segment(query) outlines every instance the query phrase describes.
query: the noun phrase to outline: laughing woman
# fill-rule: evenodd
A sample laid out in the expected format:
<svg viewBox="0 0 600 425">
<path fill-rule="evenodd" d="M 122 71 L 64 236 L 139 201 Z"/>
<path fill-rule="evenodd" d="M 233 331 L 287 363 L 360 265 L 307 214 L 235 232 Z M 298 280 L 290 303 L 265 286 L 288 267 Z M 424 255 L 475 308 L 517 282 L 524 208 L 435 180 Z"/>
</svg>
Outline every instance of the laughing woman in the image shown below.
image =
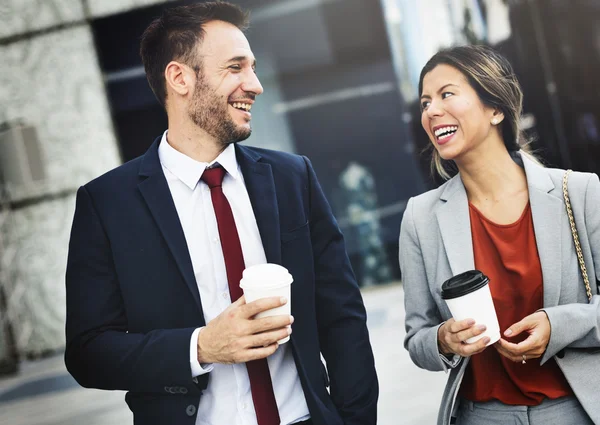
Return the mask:
<svg viewBox="0 0 600 425">
<path fill-rule="evenodd" d="M 510 64 L 493 50 L 479 46 L 465 46 L 442 51 L 432 57 L 421 72 L 419 87 L 422 105 L 422 125 L 434 147 L 432 168 L 448 181 L 440 187 L 409 200 L 401 227 L 399 255 L 405 293 L 406 331 L 405 346 L 416 365 L 429 371 L 450 371 L 438 418 L 438 424 L 481 425 L 495 424 L 566 425 L 600 424 L 600 301 L 597 284 L 600 273 L 600 184 L 597 174 L 571 173 L 568 183 L 569 196 L 591 285 L 588 291 L 581 276 L 562 189 L 564 170 L 544 168 L 521 145 L 519 123 L 522 107 L 522 92 Z M 476 268 L 490 278 L 490 287 L 503 337 L 493 345 L 487 336 L 472 344 L 461 342 L 484 332 L 485 327 L 470 320 L 454 321 L 441 295 L 441 284 L 451 276 Z M 459 172 L 451 179 L 448 171 L 453 169 Z"/>
</svg>

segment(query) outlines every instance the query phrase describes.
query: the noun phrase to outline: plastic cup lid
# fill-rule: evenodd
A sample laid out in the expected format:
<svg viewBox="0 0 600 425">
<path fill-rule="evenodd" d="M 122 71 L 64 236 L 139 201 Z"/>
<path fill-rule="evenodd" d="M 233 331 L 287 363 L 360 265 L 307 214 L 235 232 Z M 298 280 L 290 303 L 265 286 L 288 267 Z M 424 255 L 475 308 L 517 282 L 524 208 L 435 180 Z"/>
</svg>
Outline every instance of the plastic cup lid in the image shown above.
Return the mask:
<svg viewBox="0 0 600 425">
<path fill-rule="evenodd" d="M 463 296 L 473 292 L 483 287 L 488 284 L 489 278 L 480 271 L 478 270 L 470 270 L 454 276 L 442 284 L 442 293 L 441 295 L 443 299 L 451 299 Z"/>
<path fill-rule="evenodd" d="M 256 286 L 261 288 L 265 288 L 289 285 L 293 280 L 292 276 L 285 267 L 275 264 L 267 263 L 251 266 L 245 269 L 240 283 L 240 287 L 247 288 Z"/>
</svg>

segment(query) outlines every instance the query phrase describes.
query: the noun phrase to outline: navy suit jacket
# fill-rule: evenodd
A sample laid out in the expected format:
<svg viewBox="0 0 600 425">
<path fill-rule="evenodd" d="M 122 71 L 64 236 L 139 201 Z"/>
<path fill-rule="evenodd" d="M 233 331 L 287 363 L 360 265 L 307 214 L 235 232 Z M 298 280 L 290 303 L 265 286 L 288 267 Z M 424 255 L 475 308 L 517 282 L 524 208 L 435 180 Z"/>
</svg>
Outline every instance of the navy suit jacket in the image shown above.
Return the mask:
<svg viewBox="0 0 600 425">
<path fill-rule="evenodd" d="M 69 371 L 82 386 L 110 390 L 127 390 L 126 400 L 137 424 L 194 424 L 198 402 L 210 378 L 210 373 L 194 379 L 191 375 L 189 345 L 193 330 L 205 324 L 200 297 L 183 231 L 158 156 L 159 137 L 143 156 L 129 162 L 79 188 L 71 234 L 66 278 L 67 310 L 65 362 Z M 268 262 L 284 265 L 294 277 L 292 288 L 292 313 L 295 318 L 291 342 L 295 362 L 314 425 L 375 424 L 378 385 L 366 323 L 366 312 L 346 252 L 343 238 L 308 159 L 298 155 L 236 145 L 236 155 L 245 180 Z M 321 352 L 327 363 L 327 371 L 320 359 Z"/>
</svg>

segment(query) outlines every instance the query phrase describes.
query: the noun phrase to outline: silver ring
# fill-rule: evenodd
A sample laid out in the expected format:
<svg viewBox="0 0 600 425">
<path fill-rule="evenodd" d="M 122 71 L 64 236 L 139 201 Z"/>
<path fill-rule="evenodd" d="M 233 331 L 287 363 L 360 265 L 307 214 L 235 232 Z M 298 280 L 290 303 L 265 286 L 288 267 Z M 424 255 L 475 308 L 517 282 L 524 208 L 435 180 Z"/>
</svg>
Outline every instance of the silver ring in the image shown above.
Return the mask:
<svg viewBox="0 0 600 425">
<path fill-rule="evenodd" d="M 522 364 L 526 364 L 526 356 L 524 353 L 522 356 Z"/>
</svg>

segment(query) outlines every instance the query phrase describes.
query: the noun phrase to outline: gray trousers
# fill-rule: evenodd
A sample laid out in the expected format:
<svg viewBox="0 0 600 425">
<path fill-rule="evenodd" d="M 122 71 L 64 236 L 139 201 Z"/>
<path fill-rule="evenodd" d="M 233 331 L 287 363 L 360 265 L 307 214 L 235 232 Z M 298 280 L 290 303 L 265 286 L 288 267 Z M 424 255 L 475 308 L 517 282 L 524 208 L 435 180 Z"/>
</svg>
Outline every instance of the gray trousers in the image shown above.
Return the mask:
<svg viewBox="0 0 600 425">
<path fill-rule="evenodd" d="M 555 400 L 545 399 L 539 406 L 513 406 L 504 404 L 498 401 L 493 401 L 482 403 L 475 403 L 461 398 L 456 425 L 595 425 L 591 420 L 575 397 L 563 397 Z"/>
</svg>

